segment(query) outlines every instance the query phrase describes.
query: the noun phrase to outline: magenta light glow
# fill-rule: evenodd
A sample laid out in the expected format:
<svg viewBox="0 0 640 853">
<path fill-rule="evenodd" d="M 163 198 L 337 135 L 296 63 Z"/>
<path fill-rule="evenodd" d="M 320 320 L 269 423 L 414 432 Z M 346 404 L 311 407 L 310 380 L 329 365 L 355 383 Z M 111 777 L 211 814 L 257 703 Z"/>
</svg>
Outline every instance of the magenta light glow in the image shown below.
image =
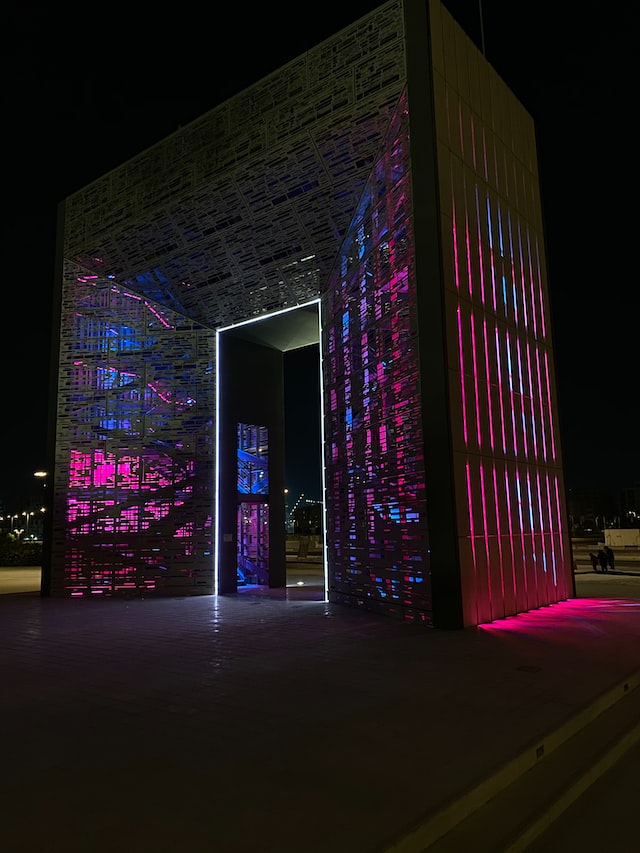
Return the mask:
<svg viewBox="0 0 640 853">
<path fill-rule="evenodd" d="M 332 594 L 337 601 L 358 598 L 409 620 L 429 621 L 431 617 L 422 440 L 419 415 L 419 366 L 416 348 L 415 285 L 413 268 L 407 110 L 403 99 L 396 111 L 385 146 L 366 186 L 323 304 L 323 316 L 327 319 L 323 336 L 323 361 L 328 389 L 328 434 L 335 436 L 327 457 L 327 541 L 333 571 Z"/>
<path fill-rule="evenodd" d="M 59 469 L 66 481 L 65 537 L 57 543 L 56 563 L 65 569 L 56 578 L 57 586 L 73 597 L 110 595 L 123 590 L 155 590 L 162 586 L 196 584 L 212 548 L 212 486 L 203 478 L 208 426 L 207 400 L 212 394 L 211 335 L 188 319 L 116 284 L 108 277 L 76 275 L 68 278 L 64 288 L 59 431 Z"/>
<path fill-rule="evenodd" d="M 518 162 L 508 160 L 507 152 L 484 126 L 479 134 L 476 119 L 463 109 L 452 89 L 445 90 L 446 115 L 457 115 L 455 137 L 450 137 L 451 163 L 448 184 L 451 188 L 451 266 L 457 299 L 456 325 L 459 392 L 456 397 L 466 460 L 464 471 L 467 497 L 473 588 L 487 600 L 478 604 L 476 615 L 481 621 L 558 600 L 568 591 L 558 587 L 558 568 L 564 561 L 561 500 L 557 472 L 545 469 L 557 459 L 552 411 L 551 371 L 538 237 L 513 203 L 517 192 L 528 192 L 530 179 Z M 465 150 L 464 141 L 470 139 L 472 151 Z M 476 156 L 476 141 L 481 142 L 481 154 Z"/>
</svg>

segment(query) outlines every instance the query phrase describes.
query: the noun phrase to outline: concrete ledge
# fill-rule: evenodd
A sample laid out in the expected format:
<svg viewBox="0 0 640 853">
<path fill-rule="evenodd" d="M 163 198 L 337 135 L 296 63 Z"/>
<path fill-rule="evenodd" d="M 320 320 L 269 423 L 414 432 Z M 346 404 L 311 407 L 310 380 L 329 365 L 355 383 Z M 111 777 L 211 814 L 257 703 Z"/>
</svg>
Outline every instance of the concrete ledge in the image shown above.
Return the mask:
<svg viewBox="0 0 640 853">
<path fill-rule="evenodd" d="M 561 726 L 533 743 L 519 755 L 481 783 L 412 829 L 405 835 L 384 849 L 384 853 L 457 853 L 463 850 L 472 850 L 476 853 L 519 853 L 585 790 L 640 738 L 640 670 L 607 691 Z"/>
</svg>

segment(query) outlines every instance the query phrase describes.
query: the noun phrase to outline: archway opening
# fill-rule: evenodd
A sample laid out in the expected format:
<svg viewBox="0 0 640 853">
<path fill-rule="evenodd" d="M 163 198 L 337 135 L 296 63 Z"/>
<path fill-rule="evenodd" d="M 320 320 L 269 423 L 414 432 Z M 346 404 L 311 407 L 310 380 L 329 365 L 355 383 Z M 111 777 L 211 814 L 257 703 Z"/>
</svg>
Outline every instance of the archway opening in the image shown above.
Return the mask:
<svg viewBox="0 0 640 853">
<path fill-rule="evenodd" d="M 276 595 L 315 600 L 327 598 L 327 574 L 324 499 L 322 405 L 322 360 L 320 350 L 320 302 L 316 300 L 304 305 L 218 330 L 217 340 L 216 485 L 217 524 L 215 594 L 239 593 Z"/>
</svg>

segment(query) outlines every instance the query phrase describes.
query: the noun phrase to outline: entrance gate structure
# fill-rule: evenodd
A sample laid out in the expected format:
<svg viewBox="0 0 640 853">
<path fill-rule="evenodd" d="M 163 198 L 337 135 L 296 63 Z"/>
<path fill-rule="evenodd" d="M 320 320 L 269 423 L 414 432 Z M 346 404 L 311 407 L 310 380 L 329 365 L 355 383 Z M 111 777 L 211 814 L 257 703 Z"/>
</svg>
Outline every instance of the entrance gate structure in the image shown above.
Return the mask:
<svg viewBox="0 0 640 853">
<path fill-rule="evenodd" d="M 436 627 L 453 628 L 480 624 L 572 597 L 573 581 L 562 468 L 535 134 L 532 119 L 447 11 L 435 0 L 392 0 L 66 200 L 60 207 L 59 286 L 51 439 L 52 503 L 42 594 L 73 597 L 225 594 L 237 591 L 239 502 L 247 505 L 255 530 L 268 523 L 268 585 L 284 585 L 284 549 L 282 358 L 282 330 L 247 320 L 295 324 L 295 315 L 320 317 L 326 570 L 328 600 Z M 252 464 L 253 485 L 266 476 L 267 490 L 243 493 L 238 485 Z"/>
</svg>

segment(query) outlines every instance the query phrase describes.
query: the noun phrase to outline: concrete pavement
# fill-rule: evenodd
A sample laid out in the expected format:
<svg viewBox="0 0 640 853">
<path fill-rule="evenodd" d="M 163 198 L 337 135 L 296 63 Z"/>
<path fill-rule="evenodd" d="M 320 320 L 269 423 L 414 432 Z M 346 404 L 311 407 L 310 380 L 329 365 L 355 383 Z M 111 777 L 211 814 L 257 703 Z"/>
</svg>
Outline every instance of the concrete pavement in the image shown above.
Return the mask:
<svg viewBox="0 0 640 853">
<path fill-rule="evenodd" d="M 0 595 L 5 594 L 38 594 L 40 590 L 41 578 L 41 567 L 13 567 L 0 567 Z"/>
<path fill-rule="evenodd" d="M 220 598 L 113 601 L 43 599 L 31 588 L 0 596 L 0 676 L 4 741 L 0 787 L 0 849 L 5 853 L 276 853 L 437 853 L 455 842 L 455 832 L 471 826 L 473 845 L 456 853 L 528 849 L 579 802 L 585 792 L 608 772 L 607 759 L 631 755 L 640 730 L 634 704 L 640 696 L 640 576 L 578 574 L 576 599 L 469 631 L 437 632 L 314 600 L 313 591 L 295 587 L 278 597 L 242 593 Z M 555 761 L 582 735 L 601 747 L 589 767 L 579 767 L 555 800 L 563 807 L 558 815 L 539 802 L 541 770 L 560 775 Z M 518 785 L 538 812 L 521 815 L 519 828 L 508 828 L 506 816 L 514 813 Z M 638 848 L 634 837 L 608 848 L 614 853 L 630 853 Z M 490 812 L 508 794 L 512 804 Z M 537 848 L 569 853 L 571 846 Z"/>
</svg>

